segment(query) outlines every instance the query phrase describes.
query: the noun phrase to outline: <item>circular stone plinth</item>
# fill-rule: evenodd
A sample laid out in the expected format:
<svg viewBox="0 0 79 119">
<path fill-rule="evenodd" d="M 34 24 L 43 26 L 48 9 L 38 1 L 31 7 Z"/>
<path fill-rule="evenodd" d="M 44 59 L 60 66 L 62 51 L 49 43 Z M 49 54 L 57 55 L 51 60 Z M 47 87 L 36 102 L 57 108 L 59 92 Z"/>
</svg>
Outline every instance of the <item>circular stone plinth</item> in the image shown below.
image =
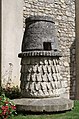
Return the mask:
<svg viewBox="0 0 79 119">
<path fill-rule="evenodd" d="M 73 108 L 74 106 L 74 102 L 71 100 L 63 98 L 43 98 L 39 99 L 33 98 L 24 98 L 20 99 L 15 99 L 12 101 L 16 104 L 17 110 L 18 111 L 22 111 L 37 112 L 56 112 L 69 110 Z"/>
</svg>

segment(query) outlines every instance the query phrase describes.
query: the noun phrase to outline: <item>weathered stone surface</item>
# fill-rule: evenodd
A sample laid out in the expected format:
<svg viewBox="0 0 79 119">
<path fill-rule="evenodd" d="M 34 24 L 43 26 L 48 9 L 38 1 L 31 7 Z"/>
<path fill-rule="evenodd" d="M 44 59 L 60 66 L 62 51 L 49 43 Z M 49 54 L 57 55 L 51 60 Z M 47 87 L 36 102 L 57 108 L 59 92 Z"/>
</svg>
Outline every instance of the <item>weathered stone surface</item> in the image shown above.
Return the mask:
<svg viewBox="0 0 79 119">
<path fill-rule="evenodd" d="M 63 89 L 62 91 L 58 89 L 62 89 L 65 85 L 66 88 L 67 86 L 66 87 L 64 82 L 63 84 L 62 77 L 60 74 L 59 61 L 60 60 L 55 58 L 57 57 L 49 57 L 43 56 L 45 57 L 38 57 L 32 58 L 34 57 L 24 57 L 22 63 L 23 64 L 21 70 L 21 86 L 22 96 L 25 97 L 57 97 L 61 95 L 61 93 L 63 93 Z M 30 63 L 28 62 L 29 58 L 30 58 Z M 24 64 L 23 62 L 24 60 Z"/>
<path fill-rule="evenodd" d="M 40 50 L 42 51 L 43 50 L 49 50 L 47 51 L 52 50 L 54 50 L 54 52 L 59 50 L 58 45 L 58 41 L 57 36 L 55 30 L 55 25 L 53 20 L 52 17 L 44 16 L 34 16 L 26 18 L 26 28 L 24 34 L 22 45 L 22 52 L 27 51 L 29 51 L 32 50 L 30 51 L 37 50 L 35 51 Z M 48 44 L 49 46 L 48 48 L 50 49 L 45 49 L 47 48 L 45 43 L 50 43 Z"/>
<path fill-rule="evenodd" d="M 74 83 L 75 79 L 74 73 L 75 71 L 75 54 L 74 50 L 72 53 L 72 49 L 76 50 L 75 49 L 75 42 L 74 44 L 75 36 L 74 32 L 75 30 L 75 1 L 73 0 L 52 0 L 52 2 L 47 0 L 24 0 L 24 2 L 30 4 L 31 6 L 32 7 L 28 7 L 29 5 L 24 4 L 24 24 L 25 24 L 25 18 L 30 16 L 32 15 L 49 16 L 55 19 L 55 26 L 57 31 L 58 41 L 59 39 L 59 44 L 63 57 L 60 58 L 61 64 L 59 64 L 60 66 L 61 74 L 63 78 L 64 79 L 60 78 L 64 81 L 65 80 L 67 80 L 69 84 L 72 80 L 72 84 Z M 67 88 L 65 88 L 65 93 L 67 97 L 70 97 L 70 92 L 69 92 L 66 91 Z M 74 87 L 76 86 L 73 86 L 71 90 L 72 93 L 71 94 L 74 95 L 75 88 Z M 64 62 L 66 62 L 69 64 L 65 64 L 64 66 Z M 70 88 L 68 84 L 69 91 L 70 91 Z M 48 56 L 52 56 L 50 54 L 50 52 Z M 25 29 L 25 25 L 24 25 L 24 29 Z M 46 53 L 41 53 L 44 54 Z M 63 96 L 64 98 L 64 95 Z"/>
<path fill-rule="evenodd" d="M 59 112 L 63 111 L 70 110 L 74 107 L 74 101 L 68 99 L 62 98 L 43 98 L 39 99 L 38 97 L 38 99 L 32 98 L 33 99 L 27 98 L 24 98 L 20 99 L 16 99 L 12 101 L 16 104 L 17 110 L 18 111 L 24 111 L 28 112 L 26 111 L 35 112 L 56 112 L 61 111 Z"/>
<path fill-rule="evenodd" d="M 68 62 L 64 62 L 64 66 L 67 67 L 69 66 Z"/>
<path fill-rule="evenodd" d="M 23 57 L 32 56 L 59 56 L 60 57 L 61 56 L 61 52 L 59 51 L 54 51 L 56 52 L 52 51 L 25 51 L 27 52 L 20 53 L 19 52 L 18 57 L 23 58 Z M 33 59 L 33 58 L 32 57 L 32 59 Z"/>
</svg>

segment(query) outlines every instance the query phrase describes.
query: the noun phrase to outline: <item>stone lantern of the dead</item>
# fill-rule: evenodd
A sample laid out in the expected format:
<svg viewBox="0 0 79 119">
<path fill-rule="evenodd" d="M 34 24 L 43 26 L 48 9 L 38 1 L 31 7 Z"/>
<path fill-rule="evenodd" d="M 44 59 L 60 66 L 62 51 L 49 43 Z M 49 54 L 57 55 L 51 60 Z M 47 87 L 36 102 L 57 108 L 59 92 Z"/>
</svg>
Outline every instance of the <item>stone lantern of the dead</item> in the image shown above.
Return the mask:
<svg viewBox="0 0 79 119">
<path fill-rule="evenodd" d="M 55 24 L 53 20 L 53 19 L 47 16 L 31 16 L 33 17 L 26 18 L 26 26 L 23 39 L 22 46 L 22 53 L 18 54 L 21 59 L 21 86 L 20 84 L 21 89 L 22 99 L 18 99 L 17 104 L 21 107 L 18 109 L 22 110 L 36 112 L 40 112 L 47 111 L 45 112 L 59 111 L 68 110 L 72 108 L 73 107 L 73 103 L 71 100 L 67 99 L 61 98 L 61 93 L 63 93 L 62 82 L 62 78 L 60 74 L 60 70 L 59 59 L 61 56 L 61 54 L 59 50 L 58 43 L 57 35 L 55 31 Z"/>
</svg>

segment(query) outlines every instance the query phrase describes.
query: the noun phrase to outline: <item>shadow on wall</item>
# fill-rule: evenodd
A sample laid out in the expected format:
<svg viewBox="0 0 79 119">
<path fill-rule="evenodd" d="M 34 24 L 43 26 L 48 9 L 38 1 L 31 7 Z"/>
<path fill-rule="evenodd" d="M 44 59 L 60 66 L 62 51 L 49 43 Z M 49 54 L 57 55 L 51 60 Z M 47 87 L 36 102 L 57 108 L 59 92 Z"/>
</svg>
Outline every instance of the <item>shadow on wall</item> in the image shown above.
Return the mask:
<svg viewBox="0 0 79 119">
<path fill-rule="evenodd" d="M 75 54 L 76 56 L 75 48 L 76 44 L 75 39 L 71 46 L 70 51 L 70 97 L 71 99 L 75 99 L 75 94 L 76 88 L 75 90 L 76 86 L 76 58 Z"/>
</svg>

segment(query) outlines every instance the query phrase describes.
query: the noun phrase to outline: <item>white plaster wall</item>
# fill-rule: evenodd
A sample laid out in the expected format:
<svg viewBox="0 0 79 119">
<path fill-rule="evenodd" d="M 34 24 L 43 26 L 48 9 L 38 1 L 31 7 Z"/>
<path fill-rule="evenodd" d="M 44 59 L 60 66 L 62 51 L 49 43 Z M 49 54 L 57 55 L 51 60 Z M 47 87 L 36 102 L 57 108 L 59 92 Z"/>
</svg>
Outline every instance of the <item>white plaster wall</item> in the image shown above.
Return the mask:
<svg viewBox="0 0 79 119">
<path fill-rule="evenodd" d="M 23 1 L 21 0 L 2 0 L 2 83 L 4 83 L 11 80 L 14 84 L 15 85 L 19 84 L 20 80 L 20 59 L 18 57 L 18 53 L 22 52 L 21 51 L 22 38 L 23 34 Z"/>
</svg>

